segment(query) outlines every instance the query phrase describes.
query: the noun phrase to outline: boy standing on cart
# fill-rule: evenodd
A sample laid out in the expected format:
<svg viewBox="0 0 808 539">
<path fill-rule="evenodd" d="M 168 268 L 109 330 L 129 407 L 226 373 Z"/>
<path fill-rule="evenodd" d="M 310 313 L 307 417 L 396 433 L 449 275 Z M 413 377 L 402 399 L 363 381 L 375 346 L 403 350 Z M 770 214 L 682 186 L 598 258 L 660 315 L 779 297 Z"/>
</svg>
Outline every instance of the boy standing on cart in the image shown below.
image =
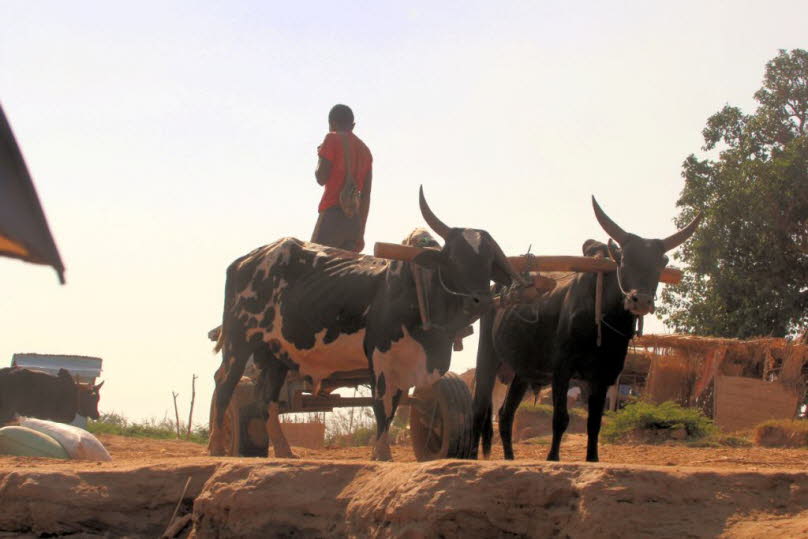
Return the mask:
<svg viewBox="0 0 808 539">
<path fill-rule="evenodd" d="M 318 163 L 315 175 L 318 184 L 324 186 L 324 192 L 318 208 L 319 214 L 311 242 L 361 253 L 364 247 L 364 232 L 369 210 L 372 179 L 372 156 L 370 150 L 352 131 L 355 125 L 353 111 L 346 105 L 338 104 L 331 108 L 328 116 L 329 132 L 318 149 Z"/>
</svg>

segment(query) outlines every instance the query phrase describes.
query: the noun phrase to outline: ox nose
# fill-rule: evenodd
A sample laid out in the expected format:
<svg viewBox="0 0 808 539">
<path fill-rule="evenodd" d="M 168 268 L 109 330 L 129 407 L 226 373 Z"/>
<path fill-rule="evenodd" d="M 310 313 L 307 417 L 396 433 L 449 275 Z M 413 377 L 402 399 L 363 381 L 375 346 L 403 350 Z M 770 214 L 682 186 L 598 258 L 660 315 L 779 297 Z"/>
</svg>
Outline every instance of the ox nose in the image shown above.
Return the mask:
<svg viewBox="0 0 808 539">
<path fill-rule="evenodd" d="M 633 314 L 639 316 L 643 316 L 654 312 L 655 308 L 653 295 L 632 290 L 626 297 L 626 308 Z"/>
</svg>

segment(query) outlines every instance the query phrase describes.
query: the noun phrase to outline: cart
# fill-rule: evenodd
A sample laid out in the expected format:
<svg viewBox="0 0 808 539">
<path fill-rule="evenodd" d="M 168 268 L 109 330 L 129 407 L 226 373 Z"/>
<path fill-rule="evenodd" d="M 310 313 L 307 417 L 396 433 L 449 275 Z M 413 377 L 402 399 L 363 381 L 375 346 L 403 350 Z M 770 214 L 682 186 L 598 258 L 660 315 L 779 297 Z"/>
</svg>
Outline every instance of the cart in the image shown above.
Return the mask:
<svg viewBox="0 0 808 539">
<path fill-rule="evenodd" d="M 467 458 L 472 450 L 472 397 L 468 387 L 458 375 L 448 372 L 430 387 L 415 389 L 412 395 L 404 395 L 399 403 L 410 407 L 409 423 L 412 446 L 417 460 L 422 461 L 446 458 Z M 225 454 L 230 456 L 267 457 L 269 442 L 266 431 L 267 409 L 256 396 L 257 369 L 250 360 L 244 375 L 236 387 L 223 419 L 223 438 L 225 442 Z M 372 397 L 344 397 L 335 392 L 338 388 L 354 388 L 371 383 L 370 369 L 336 373 L 322 381 L 319 392 L 315 395 L 311 382 L 293 371 L 289 373 L 280 394 L 279 407 L 281 414 L 332 411 L 336 408 L 372 406 Z"/>
</svg>

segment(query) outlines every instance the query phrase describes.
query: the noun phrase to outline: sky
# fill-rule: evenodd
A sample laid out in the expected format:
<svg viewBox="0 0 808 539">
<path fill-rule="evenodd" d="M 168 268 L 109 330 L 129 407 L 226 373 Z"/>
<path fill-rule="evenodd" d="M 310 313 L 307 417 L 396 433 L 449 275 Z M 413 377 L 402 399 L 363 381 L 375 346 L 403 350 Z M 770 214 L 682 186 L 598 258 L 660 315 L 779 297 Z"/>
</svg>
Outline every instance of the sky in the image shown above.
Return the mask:
<svg viewBox="0 0 808 539">
<path fill-rule="evenodd" d="M 376 241 L 400 242 L 415 226 L 424 226 L 416 200 L 421 183 L 432 209 L 448 225 L 487 229 L 508 254 L 578 254 L 586 238 L 606 239 L 591 210 L 591 194 L 621 227 L 648 238 L 672 234 L 683 159 L 700 149 L 706 119 L 728 102 L 751 112 L 766 62 L 781 49 L 808 48 L 808 3 L 803 1 L 557 2 L 310 2 L 208 1 L 140 2 L 3 0 L 0 4 L 0 100 L 23 152 L 66 267 L 67 284 L 61 287 L 52 269 L 0 257 L 0 363 L 7 366 L 16 351 L 102 356 L 104 364 L 101 410 L 141 419 L 173 415 L 172 390 L 179 393 L 180 416 L 187 414 L 192 374 L 198 375 L 195 422 L 205 423 L 219 359 L 205 334 L 221 322 L 225 269 L 235 258 L 284 236 L 310 238 L 322 189 L 315 183 L 316 148 L 327 131 L 327 112 L 334 103 L 348 103 L 356 114 L 356 131 L 374 155 L 374 188 L 366 240 L 368 254 Z M 475 363 L 476 334 L 453 359 L 452 370 L 461 372 Z M 646 332 L 666 332 L 660 320 L 647 319 Z"/>
</svg>

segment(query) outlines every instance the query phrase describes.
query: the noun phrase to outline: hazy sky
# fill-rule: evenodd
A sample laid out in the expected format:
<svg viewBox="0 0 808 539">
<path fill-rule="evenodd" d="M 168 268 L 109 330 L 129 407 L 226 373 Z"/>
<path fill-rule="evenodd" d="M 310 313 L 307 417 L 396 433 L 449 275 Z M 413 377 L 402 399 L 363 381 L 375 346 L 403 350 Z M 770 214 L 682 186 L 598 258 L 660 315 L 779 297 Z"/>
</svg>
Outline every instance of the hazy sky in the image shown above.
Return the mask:
<svg viewBox="0 0 808 539">
<path fill-rule="evenodd" d="M 304 3 L 290 7 L 290 2 L 140 2 L 3 0 L 0 4 L 0 99 L 26 158 L 66 267 L 67 286 L 59 286 L 53 270 L 0 258 L 0 364 L 7 365 L 15 352 L 85 354 L 105 359 L 101 410 L 121 412 L 133 418 L 160 417 L 171 408 L 171 390 L 177 390 L 186 414 L 192 373 L 199 375 L 196 421 L 205 421 L 218 360 L 205 334 L 221 321 L 225 268 L 234 258 L 283 236 L 310 237 L 321 192 L 313 177 L 316 147 L 326 132 L 328 108 L 339 101 L 355 110 L 357 132 L 374 154 L 374 188 L 366 242 L 369 253 L 375 241 L 400 241 L 413 227 L 423 225 L 417 206 L 417 186 L 422 183 L 433 210 L 449 225 L 488 229 L 510 255 L 524 252 L 530 243 L 537 254 L 578 254 L 586 238 L 606 239 L 593 216 L 588 196 L 592 194 L 622 227 L 649 238 L 671 234 L 683 159 L 700 148 L 706 119 L 728 102 L 750 110 L 767 62 L 782 48 L 807 48 L 807 2 L 510 2 Z M 476 336 L 453 360 L 453 371 L 474 366 Z M 664 331 L 660 322 L 646 319 L 646 329 Z"/>
</svg>

